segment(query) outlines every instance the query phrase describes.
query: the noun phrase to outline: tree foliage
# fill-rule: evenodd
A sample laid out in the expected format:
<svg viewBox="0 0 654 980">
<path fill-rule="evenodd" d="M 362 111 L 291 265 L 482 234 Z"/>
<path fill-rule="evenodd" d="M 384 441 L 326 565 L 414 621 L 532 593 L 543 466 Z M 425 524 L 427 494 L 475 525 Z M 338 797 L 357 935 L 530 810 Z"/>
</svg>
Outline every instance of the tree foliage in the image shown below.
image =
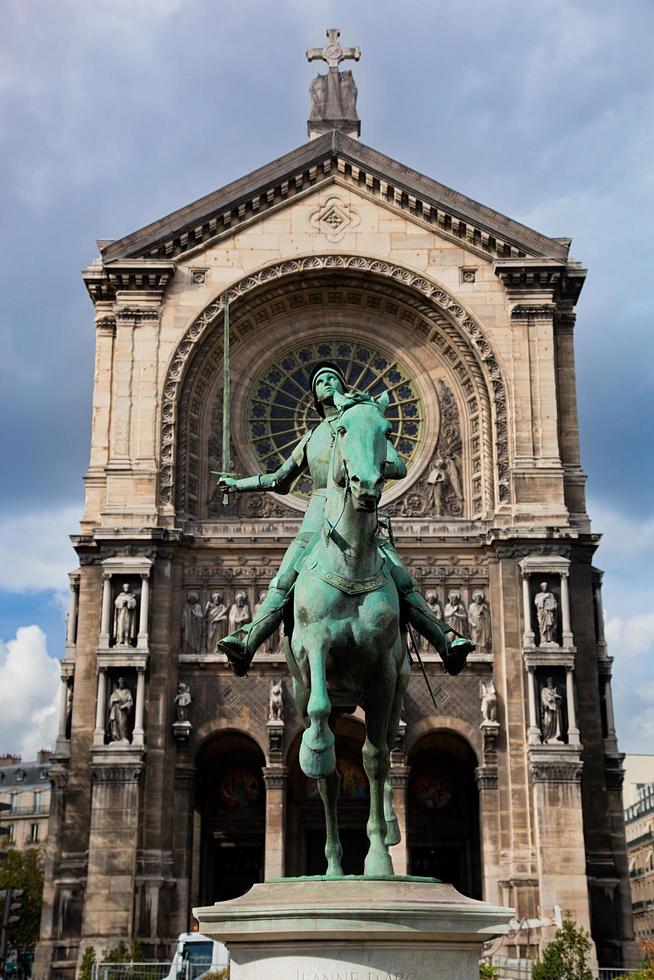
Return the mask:
<svg viewBox="0 0 654 980">
<path fill-rule="evenodd" d="M 591 948 L 590 936 L 573 921 L 570 915 L 566 916 L 561 928 L 556 931 L 554 939 L 546 948 L 540 962 L 534 965 L 532 980 L 594 980 L 588 961 Z"/>
<path fill-rule="evenodd" d="M 9 925 L 8 932 L 7 947 L 33 949 L 38 940 L 40 924 L 43 884 L 43 861 L 40 849 L 31 848 L 21 851 L 13 848 L 8 851 L 5 859 L 0 862 L 0 890 L 11 889 L 23 889 L 24 894 L 18 899 L 22 904 L 19 923 Z"/>
<path fill-rule="evenodd" d="M 79 976 L 79 980 L 92 980 L 92 975 L 93 967 L 96 961 L 96 957 L 95 950 L 92 946 L 88 946 L 85 950 L 80 965 Z"/>
</svg>

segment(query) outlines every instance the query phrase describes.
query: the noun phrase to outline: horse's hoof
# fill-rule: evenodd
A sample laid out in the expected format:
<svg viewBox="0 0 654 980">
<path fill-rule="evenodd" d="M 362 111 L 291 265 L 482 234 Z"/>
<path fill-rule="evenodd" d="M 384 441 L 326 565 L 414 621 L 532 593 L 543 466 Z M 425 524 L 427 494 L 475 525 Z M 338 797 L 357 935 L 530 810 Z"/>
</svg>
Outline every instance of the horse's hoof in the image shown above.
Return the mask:
<svg viewBox="0 0 654 980">
<path fill-rule="evenodd" d="M 396 818 L 386 819 L 387 831 L 386 829 L 385 844 L 387 846 L 392 846 L 400 843 L 401 839 L 401 835 L 398 822 Z"/>
<path fill-rule="evenodd" d="M 375 851 L 375 853 L 369 852 L 365 859 L 364 868 L 364 876 L 375 877 L 386 877 L 394 875 L 394 871 L 391 857 L 386 851 Z"/>
<path fill-rule="evenodd" d="M 318 748 L 314 748 L 306 744 L 306 732 L 301 743 L 299 757 L 300 766 L 305 775 L 314 779 L 320 779 L 331 775 L 334 771 L 336 767 L 336 760 L 335 751 L 333 743 L 329 746 Z"/>
<path fill-rule="evenodd" d="M 333 865 L 329 865 L 325 873 L 327 877 L 331 877 L 338 878 L 344 876 L 342 868 L 340 864 L 335 864 Z"/>
</svg>

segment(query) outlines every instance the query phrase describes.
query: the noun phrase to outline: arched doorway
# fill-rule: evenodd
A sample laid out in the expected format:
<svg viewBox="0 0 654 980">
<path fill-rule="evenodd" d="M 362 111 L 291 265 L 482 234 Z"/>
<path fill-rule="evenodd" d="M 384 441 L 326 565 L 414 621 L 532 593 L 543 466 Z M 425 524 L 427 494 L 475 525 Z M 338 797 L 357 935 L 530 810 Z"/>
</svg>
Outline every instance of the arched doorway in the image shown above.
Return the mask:
<svg viewBox="0 0 654 980">
<path fill-rule="evenodd" d="M 414 875 L 432 876 L 452 884 L 464 894 L 474 898 L 482 899 L 478 792 L 475 779 L 476 757 L 468 743 L 459 735 L 444 731 L 427 734 L 414 745 L 409 755 L 410 772 L 407 805 L 407 824 L 409 871 Z"/>
<path fill-rule="evenodd" d="M 368 782 L 363 769 L 361 755 L 365 734 L 363 723 L 351 716 L 344 716 L 337 721 L 336 736 L 337 767 L 341 775 L 341 788 L 338 806 L 339 831 L 343 848 L 342 866 L 345 874 L 362 874 L 365 857 L 368 847 L 366 828 L 369 810 L 369 797 Z M 324 808 L 315 781 L 308 779 L 301 771 L 298 760 L 301 732 L 294 741 L 289 752 L 289 798 L 287 828 L 287 875 L 318 875 L 326 873 L 326 861 L 324 856 L 325 838 Z"/>
<path fill-rule="evenodd" d="M 264 755 L 254 741 L 245 735 L 233 732 L 224 732 L 209 738 L 199 749 L 196 764 L 198 776 L 195 810 L 199 813 L 199 850 L 196 842 L 197 891 L 201 905 L 237 897 L 245 893 L 255 883 L 264 879 L 265 809 L 265 791 L 262 774 Z"/>
</svg>

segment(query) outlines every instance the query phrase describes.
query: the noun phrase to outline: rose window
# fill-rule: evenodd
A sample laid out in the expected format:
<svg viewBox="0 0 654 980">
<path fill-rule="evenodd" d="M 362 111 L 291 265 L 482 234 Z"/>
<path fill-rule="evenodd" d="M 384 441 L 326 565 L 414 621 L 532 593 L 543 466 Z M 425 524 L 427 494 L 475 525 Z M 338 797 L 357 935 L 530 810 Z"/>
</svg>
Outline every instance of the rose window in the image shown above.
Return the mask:
<svg viewBox="0 0 654 980">
<path fill-rule="evenodd" d="M 311 370 L 319 361 L 329 361 L 338 365 L 345 377 L 349 388 L 368 393 L 376 397 L 386 390 L 390 399 L 386 416 L 392 427 L 392 441 L 408 468 L 415 459 L 422 441 L 424 424 L 424 407 L 408 368 L 391 354 L 375 346 L 334 339 L 296 347 L 276 356 L 259 374 L 251 386 L 246 405 L 245 432 L 263 473 L 274 471 L 286 460 L 295 446 L 308 429 L 317 425 L 321 420 L 315 410 L 310 385 Z M 303 473 L 292 489 L 292 494 L 306 499 L 312 491 L 311 479 Z"/>
</svg>

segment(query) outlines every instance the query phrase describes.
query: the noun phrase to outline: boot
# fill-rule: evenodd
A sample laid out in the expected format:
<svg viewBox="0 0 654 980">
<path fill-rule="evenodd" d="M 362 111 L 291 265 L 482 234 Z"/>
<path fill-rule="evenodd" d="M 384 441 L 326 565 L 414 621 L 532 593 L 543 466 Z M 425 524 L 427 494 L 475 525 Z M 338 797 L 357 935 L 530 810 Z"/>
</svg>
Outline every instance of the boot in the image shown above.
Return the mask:
<svg viewBox="0 0 654 980">
<path fill-rule="evenodd" d="M 434 614 L 431 608 L 417 589 L 400 596 L 402 611 L 406 619 L 420 635 L 424 637 L 435 647 L 443 662 L 445 671 L 451 675 L 458 675 L 465 665 L 467 656 L 475 649 L 475 645 L 470 639 L 462 637 L 451 638 L 453 633 L 446 623 L 441 622 Z"/>
<path fill-rule="evenodd" d="M 283 608 L 288 596 L 286 592 L 276 588 L 270 588 L 266 597 L 258 610 L 254 619 L 234 633 L 227 636 L 218 643 L 218 647 L 226 656 L 234 675 L 241 677 L 246 675 L 251 663 L 258 648 L 269 636 L 278 629 L 282 622 Z"/>
</svg>

